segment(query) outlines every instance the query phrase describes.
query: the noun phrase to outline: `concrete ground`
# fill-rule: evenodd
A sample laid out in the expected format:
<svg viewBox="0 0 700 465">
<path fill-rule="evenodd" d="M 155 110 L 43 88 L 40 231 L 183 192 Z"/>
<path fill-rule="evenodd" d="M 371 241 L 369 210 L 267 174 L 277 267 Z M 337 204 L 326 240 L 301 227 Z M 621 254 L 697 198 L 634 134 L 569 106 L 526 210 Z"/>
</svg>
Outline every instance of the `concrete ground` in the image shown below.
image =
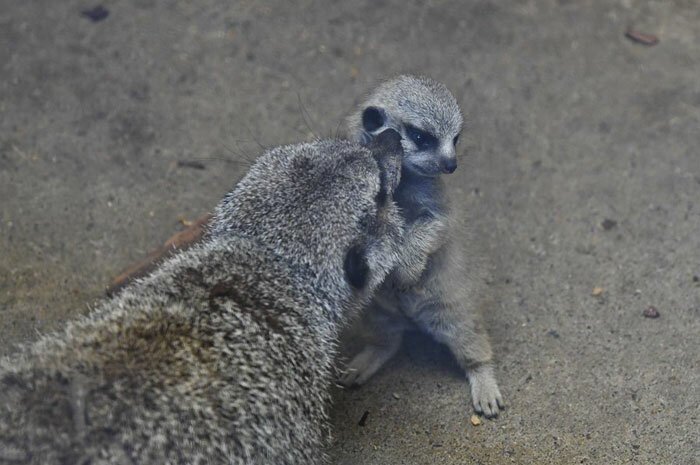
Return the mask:
<svg viewBox="0 0 700 465">
<path fill-rule="evenodd" d="M 450 178 L 458 206 L 468 209 L 496 266 L 493 281 L 501 306 L 487 318 L 498 361 L 497 373 L 508 408 L 498 419 L 472 427 L 467 384 L 446 350 L 417 334 L 408 338 L 403 352 L 363 389 L 335 392 L 333 459 L 337 464 L 700 464 L 700 151 L 700 8 L 695 1 L 436 1 L 378 0 L 315 2 L 199 0 L 104 0 L 109 16 L 95 23 L 80 12 L 97 4 L 86 0 L 15 2 L 3 0 L 0 11 L 0 354 L 84 312 L 100 297 L 109 279 L 179 229 L 179 217 L 191 219 L 210 209 L 244 171 L 260 148 L 335 133 L 343 118 L 378 79 L 402 72 L 424 73 L 441 80 L 453 90 L 466 114 L 468 136 L 460 169 Z M 658 35 L 660 43 L 650 48 L 623 37 L 629 27 Z M 658 320 L 641 316 L 649 305 L 659 309 Z M 178 161 L 199 161 L 205 169 L 178 166 Z"/>
</svg>

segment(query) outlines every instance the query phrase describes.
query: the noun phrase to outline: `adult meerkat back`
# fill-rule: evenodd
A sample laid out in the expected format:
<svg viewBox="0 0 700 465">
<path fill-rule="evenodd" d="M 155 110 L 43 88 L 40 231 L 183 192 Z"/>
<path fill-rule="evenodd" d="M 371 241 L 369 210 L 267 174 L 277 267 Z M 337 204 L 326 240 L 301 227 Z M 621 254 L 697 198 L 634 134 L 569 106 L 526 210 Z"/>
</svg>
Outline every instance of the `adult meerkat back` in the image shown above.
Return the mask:
<svg viewBox="0 0 700 465">
<path fill-rule="evenodd" d="M 218 208 L 211 235 L 206 240 L 163 264 L 152 275 L 133 284 L 57 335 L 46 337 L 9 358 L 0 359 L 0 463 L 17 464 L 321 464 L 324 460 L 323 447 L 329 439 L 326 406 L 337 334 L 350 313 L 364 305 L 392 266 L 404 226 L 395 204 L 386 196 L 395 190 L 400 167 L 399 135 L 388 133 L 369 150 L 346 142 L 327 141 L 277 148 L 263 155 Z"/>
<path fill-rule="evenodd" d="M 438 341 L 447 345 L 468 376 L 474 408 L 489 417 L 496 415 L 503 405 L 502 397 L 493 373 L 491 347 L 479 314 L 491 309 L 493 300 L 484 281 L 485 263 L 463 220 L 451 209 L 448 192 L 440 176 L 454 172 L 457 167 L 456 147 L 459 140 L 463 119 L 456 100 L 445 86 L 429 78 L 410 76 L 399 76 L 381 84 L 348 119 L 348 130 L 351 138 L 360 143 L 370 143 L 375 136 L 390 127 L 401 133 L 404 152 L 402 177 L 395 198 L 407 222 L 407 234 L 398 267 L 383 285 L 365 314 L 373 333 L 374 341 L 351 360 L 340 382 L 346 385 L 363 385 L 398 350 L 403 333 L 409 322 L 416 324 Z"/>
</svg>

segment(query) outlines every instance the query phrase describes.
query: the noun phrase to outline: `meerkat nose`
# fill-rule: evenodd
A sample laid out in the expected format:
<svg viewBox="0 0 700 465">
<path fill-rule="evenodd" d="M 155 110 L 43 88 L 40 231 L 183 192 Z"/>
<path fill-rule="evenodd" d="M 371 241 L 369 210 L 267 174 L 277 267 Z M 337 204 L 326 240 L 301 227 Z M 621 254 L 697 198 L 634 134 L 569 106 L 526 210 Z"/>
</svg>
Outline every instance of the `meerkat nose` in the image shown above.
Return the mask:
<svg viewBox="0 0 700 465">
<path fill-rule="evenodd" d="M 443 159 L 441 162 L 443 172 L 450 174 L 454 172 L 456 170 L 457 166 L 457 162 L 456 158 L 450 158 L 446 159 Z"/>
</svg>

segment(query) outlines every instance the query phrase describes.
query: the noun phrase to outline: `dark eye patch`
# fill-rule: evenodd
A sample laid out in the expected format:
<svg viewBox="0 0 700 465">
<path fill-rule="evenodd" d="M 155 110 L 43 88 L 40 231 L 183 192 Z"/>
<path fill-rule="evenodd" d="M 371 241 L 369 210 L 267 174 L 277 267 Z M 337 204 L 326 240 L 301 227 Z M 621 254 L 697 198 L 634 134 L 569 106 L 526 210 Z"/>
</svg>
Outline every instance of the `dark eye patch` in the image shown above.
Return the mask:
<svg viewBox="0 0 700 465">
<path fill-rule="evenodd" d="M 346 278 L 351 285 L 352 286 L 357 289 L 362 289 L 367 283 L 369 275 L 369 268 L 363 248 L 358 245 L 353 245 L 345 256 L 344 267 Z"/>
<path fill-rule="evenodd" d="M 406 132 L 409 139 L 417 146 L 418 150 L 431 150 L 437 148 L 438 144 L 438 139 L 433 135 L 414 126 L 407 124 L 406 127 Z"/>
<path fill-rule="evenodd" d="M 453 140 L 453 144 L 456 148 L 457 143 L 458 145 L 459 139 L 461 134 L 457 134 L 454 138 Z"/>
</svg>

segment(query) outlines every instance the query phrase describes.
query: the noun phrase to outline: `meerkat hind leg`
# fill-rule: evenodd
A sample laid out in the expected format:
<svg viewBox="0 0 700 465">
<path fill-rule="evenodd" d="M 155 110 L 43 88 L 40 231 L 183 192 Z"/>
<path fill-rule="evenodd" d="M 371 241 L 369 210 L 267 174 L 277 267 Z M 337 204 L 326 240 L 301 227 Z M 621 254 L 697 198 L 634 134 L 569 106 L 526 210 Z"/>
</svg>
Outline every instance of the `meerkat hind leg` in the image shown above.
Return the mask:
<svg viewBox="0 0 700 465">
<path fill-rule="evenodd" d="M 481 328 L 478 320 L 457 305 L 450 305 L 440 301 L 432 301 L 423 308 L 415 317 L 416 323 L 436 340 L 441 343 L 447 345 L 461 367 L 465 370 L 470 386 L 470 391 L 474 408 L 478 413 L 482 413 L 488 418 L 495 417 L 505 405 L 497 383 L 491 363 L 492 353 L 490 343 L 486 334 Z"/>
<path fill-rule="evenodd" d="M 469 381 L 472 400 L 474 408 L 478 413 L 482 413 L 489 418 L 497 416 L 500 409 L 504 409 L 505 405 L 493 372 L 493 367 L 489 364 L 483 364 L 467 370 L 467 377 Z"/>
</svg>

